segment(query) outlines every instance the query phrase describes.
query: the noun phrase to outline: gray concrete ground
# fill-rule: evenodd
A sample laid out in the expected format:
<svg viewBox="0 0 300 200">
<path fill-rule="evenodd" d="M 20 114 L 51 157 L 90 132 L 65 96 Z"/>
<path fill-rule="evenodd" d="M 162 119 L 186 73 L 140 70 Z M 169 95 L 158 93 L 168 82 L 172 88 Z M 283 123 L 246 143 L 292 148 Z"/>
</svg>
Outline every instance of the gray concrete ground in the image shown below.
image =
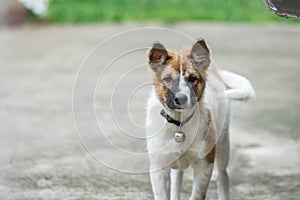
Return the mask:
<svg viewBox="0 0 300 200">
<path fill-rule="evenodd" d="M 144 25 L 132 24 L 121 25 L 41 26 L 30 26 L 0 30 L 0 80 L 1 84 L 0 97 L 0 199 L 52 199 L 152 199 L 149 179 L 147 174 L 130 174 L 111 169 L 100 164 L 86 152 L 79 140 L 74 127 L 71 100 L 73 85 L 76 73 L 83 59 L 94 46 L 113 34 Z M 232 153 L 230 165 L 231 189 L 233 199 L 257 200 L 274 199 L 297 200 L 300 195 L 300 125 L 299 121 L 300 83 L 299 77 L 300 71 L 300 25 L 242 25 L 196 24 L 155 25 L 167 27 L 181 31 L 195 38 L 203 36 L 208 40 L 213 50 L 213 59 L 219 68 L 233 71 L 244 75 L 250 79 L 257 93 L 257 100 L 253 103 L 233 102 L 232 131 L 231 135 Z M 191 188 L 192 175 L 190 169 L 184 178 L 183 191 L 183 199 L 187 199 Z M 144 119 L 142 103 L 132 107 L 134 118 Z M 210 185 L 208 199 L 216 199 L 216 183 L 213 179 Z M 93 148 L 101 152 L 105 142 L 94 138 Z M 123 161 L 110 150 L 112 159 L 120 159 L 121 164 L 132 165 L 138 167 L 139 163 Z M 114 54 L 114 49 L 127 45 L 125 41 L 110 47 L 106 54 Z M 106 75 L 113 80 L 118 70 L 114 68 Z M 103 90 L 100 98 L 109 99 L 109 93 Z M 145 69 L 136 78 L 141 79 L 148 74 Z M 134 43 L 145 36 L 141 35 L 140 38 L 127 38 Z M 78 110 L 84 114 L 86 107 L 78 105 Z M 106 130 L 113 129 L 112 125 L 106 123 Z M 145 101 L 147 96 L 141 95 L 140 102 Z M 124 142 L 124 147 L 132 147 L 132 144 Z M 79 101 L 84 105 L 87 100 L 83 98 Z M 122 118 L 128 113 L 117 113 Z M 90 61 L 97 66 L 97 59 Z M 101 114 L 109 114 L 109 110 L 105 110 Z M 99 69 L 103 71 L 104 65 L 99 65 Z M 82 79 L 88 82 L 89 75 Z M 150 40 L 160 40 L 160 38 L 154 38 Z M 88 123 L 82 126 L 89 127 Z M 122 101 L 122 97 L 116 101 Z M 125 63 L 130 61 L 125 59 Z"/>
</svg>

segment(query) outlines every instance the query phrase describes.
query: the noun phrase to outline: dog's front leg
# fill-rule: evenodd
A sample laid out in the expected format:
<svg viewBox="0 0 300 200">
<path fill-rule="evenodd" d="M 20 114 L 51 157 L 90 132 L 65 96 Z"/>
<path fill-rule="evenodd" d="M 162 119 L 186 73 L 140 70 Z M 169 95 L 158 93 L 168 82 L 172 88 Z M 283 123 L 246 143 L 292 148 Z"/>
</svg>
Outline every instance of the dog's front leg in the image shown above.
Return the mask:
<svg viewBox="0 0 300 200">
<path fill-rule="evenodd" d="M 183 174 L 183 170 L 176 169 L 172 169 L 171 172 L 171 190 L 170 194 L 171 200 L 180 200 L 180 193 L 182 182 Z"/>
<path fill-rule="evenodd" d="M 164 169 L 154 172 L 150 172 L 150 176 L 151 180 L 152 188 L 155 200 L 169 200 L 170 198 L 170 169 Z"/>
<path fill-rule="evenodd" d="M 194 176 L 192 194 L 189 200 L 204 200 L 206 199 L 206 195 L 209 183 L 212 173 L 214 164 L 208 162 L 204 159 L 200 161 L 193 165 L 194 172 Z"/>
</svg>

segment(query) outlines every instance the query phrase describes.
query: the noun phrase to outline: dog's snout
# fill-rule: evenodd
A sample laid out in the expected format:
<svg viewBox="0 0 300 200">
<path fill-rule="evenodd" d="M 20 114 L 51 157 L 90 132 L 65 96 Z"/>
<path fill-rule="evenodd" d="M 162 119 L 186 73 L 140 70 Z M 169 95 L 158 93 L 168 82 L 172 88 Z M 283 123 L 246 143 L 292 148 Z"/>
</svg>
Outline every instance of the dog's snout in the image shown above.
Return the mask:
<svg viewBox="0 0 300 200">
<path fill-rule="evenodd" d="M 175 99 L 174 99 L 176 104 L 179 105 L 183 105 L 187 102 L 188 98 L 185 94 L 180 93 L 176 93 L 178 94 L 175 94 Z"/>
</svg>

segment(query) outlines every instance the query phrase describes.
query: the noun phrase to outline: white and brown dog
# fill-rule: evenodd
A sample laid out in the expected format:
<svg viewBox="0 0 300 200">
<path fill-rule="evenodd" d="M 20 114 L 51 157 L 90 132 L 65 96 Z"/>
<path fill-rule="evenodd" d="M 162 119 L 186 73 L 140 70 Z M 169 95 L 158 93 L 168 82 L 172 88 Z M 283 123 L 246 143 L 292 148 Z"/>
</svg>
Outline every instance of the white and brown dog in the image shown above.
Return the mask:
<svg viewBox="0 0 300 200">
<path fill-rule="evenodd" d="M 153 80 L 153 91 L 148 101 L 147 114 L 147 145 L 150 162 L 150 173 L 153 192 L 155 200 L 180 199 L 180 193 L 183 171 L 190 165 L 194 171 L 194 176 L 192 192 L 190 199 L 193 200 L 206 198 L 207 189 L 210 181 L 215 161 L 218 174 L 217 183 L 219 200 L 230 200 L 229 183 L 227 171 L 230 150 L 229 139 L 230 100 L 246 100 L 255 98 L 255 94 L 251 85 L 247 79 L 236 74 L 224 71 L 219 71 L 211 66 L 210 50 L 203 39 L 199 39 L 190 49 L 182 51 L 178 53 L 168 50 L 157 41 L 148 52 L 149 65 Z"/>
</svg>

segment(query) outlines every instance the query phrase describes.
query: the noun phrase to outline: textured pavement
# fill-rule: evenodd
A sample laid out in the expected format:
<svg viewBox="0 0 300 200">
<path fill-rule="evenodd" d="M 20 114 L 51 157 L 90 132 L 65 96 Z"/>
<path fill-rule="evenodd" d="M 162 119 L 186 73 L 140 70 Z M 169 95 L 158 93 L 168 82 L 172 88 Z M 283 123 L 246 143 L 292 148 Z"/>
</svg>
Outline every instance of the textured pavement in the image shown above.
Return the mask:
<svg viewBox="0 0 300 200">
<path fill-rule="evenodd" d="M 134 174 L 121 172 L 102 165 L 87 152 L 80 141 L 74 125 L 72 109 L 72 91 L 77 72 L 84 58 L 98 43 L 117 33 L 134 28 L 148 26 L 166 27 L 180 31 L 194 38 L 205 37 L 212 49 L 214 62 L 221 69 L 230 70 L 245 76 L 252 82 L 257 94 L 257 101 L 248 103 L 232 102 L 232 130 L 231 134 L 232 152 L 230 170 L 232 198 L 238 200 L 263 200 L 268 199 L 283 200 L 297 200 L 300 195 L 300 111 L 300 78 L 300 29 L 300 25 L 238 25 L 183 23 L 166 25 L 158 24 L 139 24 L 56 26 L 27 26 L 20 28 L 9 28 L 0 30 L 0 165 L 0 199 L 28 199 L 32 200 L 43 199 L 142 199 L 151 199 L 152 195 L 148 174 Z M 85 90 L 85 86 L 95 85 L 94 78 L 98 78 L 105 68 L 103 60 L 116 57 L 120 49 L 132 49 L 132 44 L 145 45 L 151 45 L 150 41 L 167 39 L 180 47 L 181 41 L 173 39 L 173 35 L 145 34 L 128 34 L 123 42 L 113 42 L 90 58 L 88 62 L 92 67 L 81 78 L 80 93 L 75 105 L 81 136 L 90 151 L 123 169 L 139 170 L 144 163 L 140 161 L 129 162 L 113 150 L 100 135 L 95 134 L 98 130 L 94 125 L 94 116 L 90 115 L 91 87 Z M 96 104 L 104 132 L 109 132 L 108 137 L 126 149 L 134 151 L 144 149 L 145 145 L 143 139 L 139 144 L 123 140 L 124 134 L 109 122 L 111 112 L 110 107 L 111 93 L 110 83 L 114 83 L 133 66 L 145 61 L 145 52 L 143 48 L 140 52 L 123 57 L 115 64 L 120 68 L 110 67 L 104 78 L 108 83 L 103 82 L 96 93 Z M 143 124 L 145 104 L 149 87 L 135 96 L 136 103 L 129 105 L 131 117 L 139 123 Z M 122 106 L 127 92 L 121 88 L 113 102 L 117 109 L 115 118 L 123 123 L 122 119 L 128 118 L 128 112 Z M 192 175 L 190 169 L 185 175 L 183 187 L 183 199 L 187 199 L 191 189 Z M 140 81 L 148 80 L 146 67 L 133 72 L 133 80 Z M 214 180 L 210 184 L 208 199 L 216 199 L 216 184 Z M 137 82 L 124 82 L 120 84 L 125 88 L 129 88 Z"/>
</svg>

